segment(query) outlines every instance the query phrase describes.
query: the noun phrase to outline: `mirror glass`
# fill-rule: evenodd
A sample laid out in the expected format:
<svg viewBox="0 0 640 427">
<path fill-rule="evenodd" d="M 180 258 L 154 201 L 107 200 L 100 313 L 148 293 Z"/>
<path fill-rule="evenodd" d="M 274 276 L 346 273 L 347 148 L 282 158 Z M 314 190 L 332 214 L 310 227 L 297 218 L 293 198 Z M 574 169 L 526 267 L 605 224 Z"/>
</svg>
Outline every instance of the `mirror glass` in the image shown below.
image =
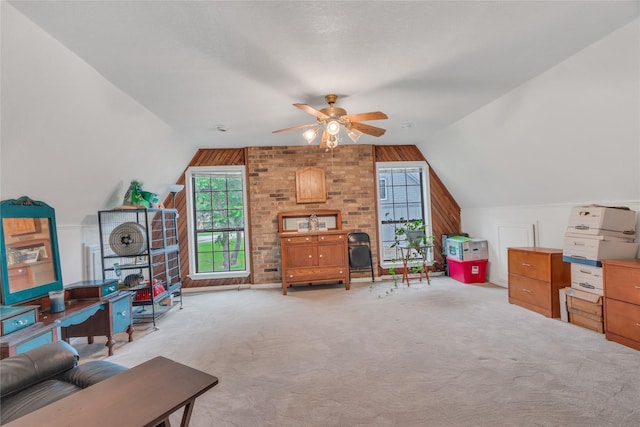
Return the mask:
<svg viewBox="0 0 640 427">
<path fill-rule="evenodd" d="M 42 218 L 3 218 L 3 223 L 8 274 L 8 286 L 11 293 L 46 284 L 53 282 L 57 280 L 51 256 L 51 243 L 49 223 L 48 219 Z"/>
<path fill-rule="evenodd" d="M 3 201 L 1 205 L 0 240 L 0 249 L 2 264 L 2 304 L 6 305 L 20 303 L 46 295 L 49 291 L 62 289 L 62 283 L 58 252 L 54 209 L 42 202 L 34 201 L 26 197 L 15 200 Z"/>
</svg>

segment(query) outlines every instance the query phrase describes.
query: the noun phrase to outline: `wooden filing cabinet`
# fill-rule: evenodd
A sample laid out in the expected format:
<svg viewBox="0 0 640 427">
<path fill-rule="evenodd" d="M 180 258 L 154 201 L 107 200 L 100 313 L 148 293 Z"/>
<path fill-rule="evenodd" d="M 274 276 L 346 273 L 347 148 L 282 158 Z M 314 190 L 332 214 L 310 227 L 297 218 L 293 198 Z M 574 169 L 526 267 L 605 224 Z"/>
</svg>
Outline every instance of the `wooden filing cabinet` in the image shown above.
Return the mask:
<svg viewBox="0 0 640 427">
<path fill-rule="evenodd" d="M 640 351 L 640 259 L 627 259 L 625 260 L 603 260 L 605 319 L 605 335 L 607 339 L 635 349 Z"/>
<path fill-rule="evenodd" d="M 523 247 L 521 248 L 508 248 L 508 267 L 509 277 L 508 281 L 509 291 L 509 302 L 552 318 L 560 317 L 559 289 L 570 286 L 570 264 L 562 261 L 562 249 L 531 247 Z"/>
</svg>

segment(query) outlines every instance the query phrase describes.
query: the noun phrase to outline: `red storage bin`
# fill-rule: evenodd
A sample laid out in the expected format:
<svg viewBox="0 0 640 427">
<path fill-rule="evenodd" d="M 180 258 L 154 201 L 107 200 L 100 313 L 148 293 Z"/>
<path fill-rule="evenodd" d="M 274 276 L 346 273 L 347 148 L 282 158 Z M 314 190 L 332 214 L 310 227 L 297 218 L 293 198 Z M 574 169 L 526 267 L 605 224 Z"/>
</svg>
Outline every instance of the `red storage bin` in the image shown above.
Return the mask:
<svg viewBox="0 0 640 427">
<path fill-rule="evenodd" d="M 486 267 L 489 260 L 474 260 L 464 261 L 448 258 L 447 261 L 449 265 L 449 276 L 463 283 L 484 283 L 486 275 Z"/>
</svg>

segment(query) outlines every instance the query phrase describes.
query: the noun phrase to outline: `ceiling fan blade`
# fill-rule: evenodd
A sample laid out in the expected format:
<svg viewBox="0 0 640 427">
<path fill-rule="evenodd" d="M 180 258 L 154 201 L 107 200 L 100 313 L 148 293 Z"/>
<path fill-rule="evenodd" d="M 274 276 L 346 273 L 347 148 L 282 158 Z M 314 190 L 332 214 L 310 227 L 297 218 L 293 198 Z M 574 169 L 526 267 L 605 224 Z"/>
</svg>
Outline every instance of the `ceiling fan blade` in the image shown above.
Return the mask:
<svg viewBox="0 0 640 427">
<path fill-rule="evenodd" d="M 319 125 L 317 124 L 319 123 L 314 123 L 312 124 L 308 124 L 296 126 L 278 130 L 272 131 L 272 133 L 276 133 L 293 130 L 305 128 L 315 126 Z"/>
<path fill-rule="evenodd" d="M 352 122 L 351 124 L 352 128 L 358 130 L 363 133 L 373 136 L 378 137 L 383 135 L 386 131 L 385 129 L 365 124 L 356 122 Z"/>
<path fill-rule="evenodd" d="M 325 120 L 329 118 L 329 116 L 318 110 L 306 104 L 303 104 L 297 103 L 292 105 L 304 111 L 317 117 L 318 119 Z"/>
<path fill-rule="evenodd" d="M 379 111 L 371 112 L 355 114 L 348 115 L 342 116 L 344 118 L 352 122 L 356 122 L 374 120 L 388 119 L 388 116 L 386 114 Z"/>
<path fill-rule="evenodd" d="M 320 144 L 320 148 L 327 148 L 327 140 L 328 136 L 326 131 L 327 130 L 323 131 L 321 140 Z"/>
</svg>

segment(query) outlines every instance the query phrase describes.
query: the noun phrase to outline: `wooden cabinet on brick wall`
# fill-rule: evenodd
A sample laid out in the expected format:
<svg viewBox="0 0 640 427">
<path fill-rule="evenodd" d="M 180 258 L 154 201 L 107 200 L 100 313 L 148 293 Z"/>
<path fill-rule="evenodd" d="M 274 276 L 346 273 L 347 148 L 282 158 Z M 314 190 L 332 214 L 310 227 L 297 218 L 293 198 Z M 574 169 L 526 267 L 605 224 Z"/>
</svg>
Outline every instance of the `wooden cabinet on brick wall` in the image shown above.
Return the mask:
<svg viewBox="0 0 640 427">
<path fill-rule="evenodd" d="M 321 211 L 304 211 L 282 212 L 278 214 L 280 247 L 281 251 L 283 296 L 287 294 L 287 288 L 291 285 L 295 284 L 329 282 L 341 282 L 345 284 L 345 289 L 349 289 L 349 273 L 347 232 L 340 229 L 341 225 L 340 212 L 323 210 Z M 311 214 L 315 214 L 321 229 L 306 231 L 293 231 L 293 229 L 298 230 L 297 223 L 308 221 Z"/>
<path fill-rule="evenodd" d="M 607 260 L 603 262 L 605 317 L 605 335 L 608 340 L 614 341 L 640 351 L 640 259 L 629 259 L 627 260 Z"/>
<path fill-rule="evenodd" d="M 559 289 L 570 286 L 570 264 L 562 261 L 562 249 L 531 247 L 524 248 L 508 248 L 509 294 L 509 302 L 518 305 L 546 316 L 555 318 L 560 316 Z"/>
</svg>

